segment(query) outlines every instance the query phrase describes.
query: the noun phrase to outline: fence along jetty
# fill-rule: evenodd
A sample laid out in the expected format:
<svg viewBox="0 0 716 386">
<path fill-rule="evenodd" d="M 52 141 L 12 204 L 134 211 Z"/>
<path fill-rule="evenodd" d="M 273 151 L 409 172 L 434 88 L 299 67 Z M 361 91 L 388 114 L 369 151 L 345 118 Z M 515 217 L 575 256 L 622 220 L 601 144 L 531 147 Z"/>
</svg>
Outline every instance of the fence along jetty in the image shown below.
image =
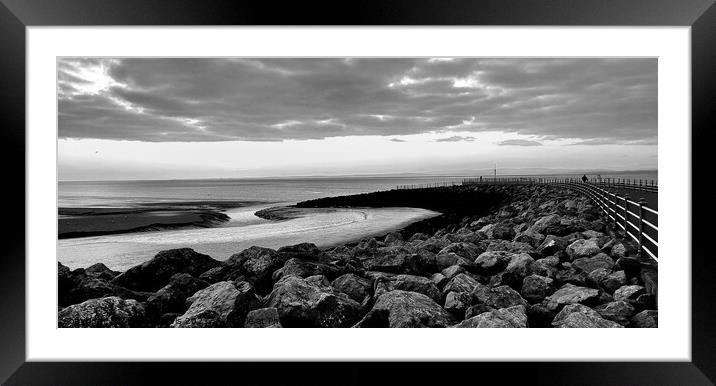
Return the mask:
<svg viewBox="0 0 716 386">
<path fill-rule="evenodd" d="M 123 272 L 113 272 L 100 264 L 72 271 L 60 264 L 58 268 L 59 292 L 58 327 L 452 327 L 463 328 L 506 327 L 610 328 L 658 326 L 658 268 L 656 192 L 631 189 L 633 184 L 612 185 L 565 179 L 483 178 L 421 189 L 404 188 L 347 196 L 329 197 L 297 203 L 301 208 L 358 206 L 362 207 L 411 206 L 434 210 L 443 214 L 384 235 L 323 249 L 307 243 L 273 249 L 252 247 L 228 256 L 208 256 L 187 248 L 162 251 L 150 260 Z M 635 202 L 625 194 L 634 194 Z"/>
</svg>

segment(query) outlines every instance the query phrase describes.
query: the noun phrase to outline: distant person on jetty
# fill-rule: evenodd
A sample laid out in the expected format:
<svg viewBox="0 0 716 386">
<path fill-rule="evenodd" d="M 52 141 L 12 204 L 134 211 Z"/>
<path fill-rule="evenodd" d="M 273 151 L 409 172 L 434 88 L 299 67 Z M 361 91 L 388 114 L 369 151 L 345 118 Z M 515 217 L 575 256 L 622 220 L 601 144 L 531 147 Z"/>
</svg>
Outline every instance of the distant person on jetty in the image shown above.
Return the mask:
<svg viewBox="0 0 716 386">
<path fill-rule="evenodd" d="M 588 179 L 586 175 L 582 175 L 584 176 L 581 178 L 584 183 L 586 183 Z"/>
</svg>

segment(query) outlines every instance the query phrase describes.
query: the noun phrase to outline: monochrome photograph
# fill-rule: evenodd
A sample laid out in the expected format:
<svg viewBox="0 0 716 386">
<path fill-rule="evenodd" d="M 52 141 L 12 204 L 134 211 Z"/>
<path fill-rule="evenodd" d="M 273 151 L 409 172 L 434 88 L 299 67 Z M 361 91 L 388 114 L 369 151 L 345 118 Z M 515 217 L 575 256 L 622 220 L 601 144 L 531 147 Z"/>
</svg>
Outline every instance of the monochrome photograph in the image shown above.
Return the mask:
<svg viewBox="0 0 716 386">
<path fill-rule="evenodd" d="M 57 259 L 57 273 L 57 328 L 658 328 L 658 58 L 647 57 L 57 57 Z"/>
</svg>

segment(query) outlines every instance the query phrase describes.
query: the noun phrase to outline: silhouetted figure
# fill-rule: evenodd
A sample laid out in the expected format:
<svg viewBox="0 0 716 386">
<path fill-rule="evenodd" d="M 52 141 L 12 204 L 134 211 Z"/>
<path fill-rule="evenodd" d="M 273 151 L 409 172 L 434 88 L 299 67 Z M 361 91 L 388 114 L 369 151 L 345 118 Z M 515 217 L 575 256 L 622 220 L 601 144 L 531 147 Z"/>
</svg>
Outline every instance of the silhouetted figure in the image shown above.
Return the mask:
<svg viewBox="0 0 716 386">
<path fill-rule="evenodd" d="M 586 183 L 588 179 L 586 175 L 582 175 L 584 176 L 581 178 L 584 183 Z"/>
</svg>

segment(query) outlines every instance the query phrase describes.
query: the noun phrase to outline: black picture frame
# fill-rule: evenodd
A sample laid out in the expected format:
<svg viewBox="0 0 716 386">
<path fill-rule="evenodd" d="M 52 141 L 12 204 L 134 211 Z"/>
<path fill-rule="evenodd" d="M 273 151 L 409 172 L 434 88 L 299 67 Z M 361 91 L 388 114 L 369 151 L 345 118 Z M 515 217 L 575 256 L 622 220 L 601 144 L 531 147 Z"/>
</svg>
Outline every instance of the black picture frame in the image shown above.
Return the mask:
<svg viewBox="0 0 716 386">
<path fill-rule="evenodd" d="M 567 0 L 411 1 L 389 0 L 366 2 L 321 1 L 276 3 L 270 1 L 174 0 L 0 0 L 0 118 L 3 149 L 1 153 L 7 184 L 4 190 L 8 228 L 4 232 L 4 248 L 0 272 L 0 380 L 9 385 L 66 384 L 199 384 L 230 383 L 265 384 L 300 383 L 363 384 L 378 381 L 458 382 L 457 377 L 477 382 L 487 376 L 498 376 L 503 383 L 595 385 L 616 384 L 652 385 L 665 384 L 695 385 L 716 383 L 716 320 L 713 303 L 716 263 L 708 247 L 709 220 L 713 218 L 708 202 L 710 132 L 714 119 L 716 92 L 716 7 L 711 0 Z M 692 64 L 692 209 L 692 234 L 692 362 L 549 362 L 432 364 L 380 363 L 110 363 L 105 362 L 71 363 L 26 362 L 25 335 L 25 216 L 27 208 L 24 165 L 25 155 L 25 94 L 26 26 L 64 26 L 65 25 L 402 25 L 423 25 L 690 26 Z M 665 259 L 686 259 L 690 256 L 664 256 Z M 619 342 L 605 342 L 618 350 Z"/>
</svg>

